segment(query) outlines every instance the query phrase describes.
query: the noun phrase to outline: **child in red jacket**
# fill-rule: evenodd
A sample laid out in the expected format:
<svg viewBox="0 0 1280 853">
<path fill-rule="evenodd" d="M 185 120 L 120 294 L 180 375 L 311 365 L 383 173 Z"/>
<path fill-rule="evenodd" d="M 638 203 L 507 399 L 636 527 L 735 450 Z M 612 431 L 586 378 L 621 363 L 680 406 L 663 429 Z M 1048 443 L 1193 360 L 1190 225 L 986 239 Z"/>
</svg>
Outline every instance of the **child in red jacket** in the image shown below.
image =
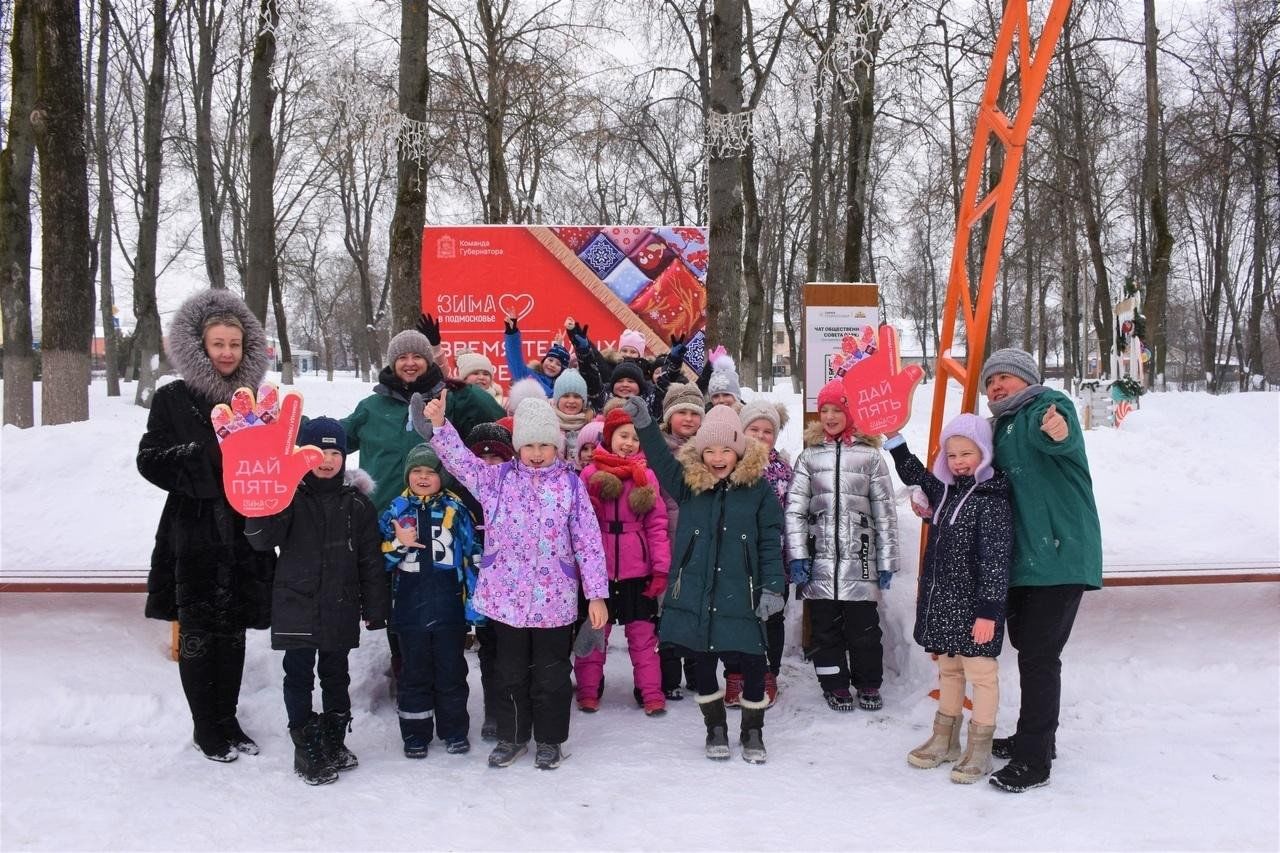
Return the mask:
<svg viewBox="0 0 1280 853">
<path fill-rule="evenodd" d="M 670 547 L 666 508 L 658 498 L 659 488 L 655 474 L 646 466 L 633 423 L 625 411 L 616 407 L 605 416 L 601 443 L 581 475 L 600 524 L 610 585 L 609 610 L 610 624 L 604 628 L 604 646 L 612 623 L 623 624 L 633 668 L 636 700 L 650 717 L 665 714 L 656 632 L 658 603 L 666 588 L 670 563 Z M 578 708 L 585 712 L 596 712 L 603 687 L 603 671 L 606 649 L 602 647 L 575 658 Z"/>
</svg>

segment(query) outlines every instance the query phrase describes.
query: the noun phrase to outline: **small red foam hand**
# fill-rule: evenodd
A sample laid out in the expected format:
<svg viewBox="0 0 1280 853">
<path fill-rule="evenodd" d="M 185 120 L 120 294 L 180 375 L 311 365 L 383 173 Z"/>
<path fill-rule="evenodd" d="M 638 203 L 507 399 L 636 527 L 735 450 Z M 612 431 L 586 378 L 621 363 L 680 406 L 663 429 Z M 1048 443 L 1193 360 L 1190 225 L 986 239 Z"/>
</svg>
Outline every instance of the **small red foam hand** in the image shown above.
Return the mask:
<svg viewBox="0 0 1280 853">
<path fill-rule="evenodd" d="M 873 435 L 899 431 L 909 420 L 914 389 L 924 377 L 923 369 L 912 364 L 903 369 L 900 364 L 896 329 L 886 324 L 879 327 L 878 344 L 871 355 L 856 362 L 850 367 L 842 379 L 855 426 L 862 434 Z"/>
<path fill-rule="evenodd" d="M 231 408 L 223 404 L 215 408 L 212 415 L 215 424 L 226 421 L 229 413 L 234 417 L 242 410 L 256 413 L 252 421 L 224 434 L 219 430 L 224 492 L 232 508 L 246 517 L 266 516 L 279 512 L 289 505 L 303 476 L 323 459 L 323 450 L 310 446 L 296 449 L 295 444 L 301 418 L 302 396 L 294 392 L 286 393 L 280 401 L 278 416 L 255 400 L 250 389 L 238 389 Z"/>
</svg>

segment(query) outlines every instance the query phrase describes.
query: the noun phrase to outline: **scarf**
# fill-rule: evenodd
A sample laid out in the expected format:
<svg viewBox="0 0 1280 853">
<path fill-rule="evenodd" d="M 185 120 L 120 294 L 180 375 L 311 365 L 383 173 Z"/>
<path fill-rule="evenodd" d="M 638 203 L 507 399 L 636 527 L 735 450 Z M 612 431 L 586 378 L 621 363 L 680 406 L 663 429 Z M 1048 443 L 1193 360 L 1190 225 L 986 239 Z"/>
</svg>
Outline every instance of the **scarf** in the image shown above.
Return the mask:
<svg viewBox="0 0 1280 853">
<path fill-rule="evenodd" d="M 559 421 L 560 428 L 562 432 L 577 432 L 594 418 L 594 412 L 588 408 L 584 408 L 583 412 L 573 415 L 565 414 L 557 408 L 555 411 Z"/>
<path fill-rule="evenodd" d="M 1048 390 L 1045 386 L 1038 384 L 1030 385 L 1016 393 L 999 401 L 988 402 L 989 409 L 995 419 L 1014 414 L 1041 394 Z"/>
<path fill-rule="evenodd" d="M 379 374 L 378 381 L 390 394 L 399 398 L 408 403 L 414 392 L 429 395 L 444 378 L 438 366 L 429 363 L 427 369 L 411 383 L 406 383 L 395 374 L 393 368 L 389 366 L 382 368 Z"/>
<path fill-rule="evenodd" d="M 619 456 L 598 447 L 592 458 L 592 463 L 598 470 L 612 475 L 623 481 L 631 479 L 637 487 L 648 485 L 648 470 L 643 453 L 639 453 L 626 457 Z"/>
</svg>

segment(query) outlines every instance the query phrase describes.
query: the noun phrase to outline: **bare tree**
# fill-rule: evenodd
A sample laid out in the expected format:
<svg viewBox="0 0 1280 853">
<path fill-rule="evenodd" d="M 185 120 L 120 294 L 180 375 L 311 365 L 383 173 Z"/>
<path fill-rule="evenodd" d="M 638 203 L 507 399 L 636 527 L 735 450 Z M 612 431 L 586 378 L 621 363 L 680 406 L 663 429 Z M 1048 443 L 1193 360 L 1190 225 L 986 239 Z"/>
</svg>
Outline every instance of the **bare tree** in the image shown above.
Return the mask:
<svg viewBox="0 0 1280 853">
<path fill-rule="evenodd" d="M 33 398 L 34 362 L 30 296 L 31 228 L 30 202 L 35 143 L 30 117 L 36 98 L 36 47 L 33 0 L 16 0 L 12 6 L 11 95 L 5 147 L 0 152 L 0 312 L 3 316 L 4 423 L 26 428 L 34 425 Z"/>
<path fill-rule="evenodd" d="M 395 207 L 390 230 L 388 277 L 391 283 L 392 327 L 399 329 L 411 327 L 421 309 L 420 260 L 426 205 L 426 165 L 421 159 L 401 153 L 397 163 Z M 427 0 L 401 0 L 397 109 L 408 121 L 424 123 L 430 92 L 430 75 L 427 59 L 429 24 Z"/>
<path fill-rule="evenodd" d="M 276 165 L 272 131 L 272 118 L 276 95 L 271 75 L 276 53 L 276 28 L 280 23 L 279 0 L 260 0 L 250 73 L 248 108 L 248 210 L 245 242 L 247 253 L 243 282 L 246 304 L 258 319 L 265 324 L 267 305 L 275 272 L 276 258 L 274 187 Z"/>
</svg>

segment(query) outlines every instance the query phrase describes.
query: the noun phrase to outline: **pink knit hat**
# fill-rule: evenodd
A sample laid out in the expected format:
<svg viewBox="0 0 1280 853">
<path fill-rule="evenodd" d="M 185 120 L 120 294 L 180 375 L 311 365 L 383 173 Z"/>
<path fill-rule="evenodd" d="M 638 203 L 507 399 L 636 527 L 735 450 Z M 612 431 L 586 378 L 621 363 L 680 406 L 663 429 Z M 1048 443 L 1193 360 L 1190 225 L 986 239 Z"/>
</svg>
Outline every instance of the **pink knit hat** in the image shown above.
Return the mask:
<svg viewBox="0 0 1280 853">
<path fill-rule="evenodd" d="M 646 340 L 641 332 L 628 329 L 622 332 L 619 338 L 619 349 L 626 347 L 632 347 L 636 349 L 639 356 L 644 357 L 646 349 Z"/>
<path fill-rule="evenodd" d="M 747 437 L 743 429 L 738 413 L 730 406 L 722 404 L 712 407 L 703 419 L 701 425 L 692 440 L 699 455 L 709 447 L 722 446 L 732 448 L 740 460 L 745 455 L 747 444 Z"/>
</svg>

